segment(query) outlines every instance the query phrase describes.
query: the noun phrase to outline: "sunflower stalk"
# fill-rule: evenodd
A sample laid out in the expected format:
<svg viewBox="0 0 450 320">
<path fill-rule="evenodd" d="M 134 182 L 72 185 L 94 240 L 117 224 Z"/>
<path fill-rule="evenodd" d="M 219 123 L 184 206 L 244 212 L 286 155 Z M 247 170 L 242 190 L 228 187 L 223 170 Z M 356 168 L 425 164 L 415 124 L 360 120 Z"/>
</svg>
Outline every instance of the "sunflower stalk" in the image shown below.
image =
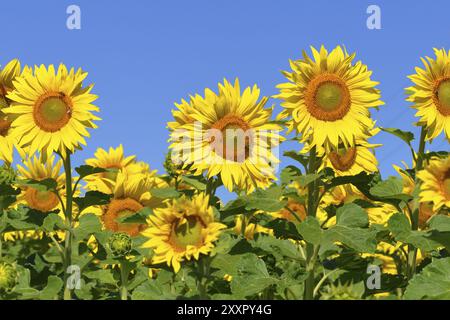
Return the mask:
<svg viewBox="0 0 450 320">
<path fill-rule="evenodd" d="M 423 169 L 423 163 L 425 154 L 426 140 L 425 140 L 427 133 L 426 127 L 422 125 L 421 130 L 419 144 L 419 148 L 417 154 L 417 160 L 415 168 L 415 182 L 416 190 L 419 190 L 420 186 L 420 181 L 417 177 L 418 172 Z M 413 277 L 416 271 L 417 250 L 414 246 L 410 245 L 408 247 L 408 253 L 407 278 L 410 279 Z M 418 230 L 419 226 L 420 205 L 417 192 L 415 192 L 414 207 L 412 211 L 411 217 L 411 222 L 412 230 Z"/>
<path fill-rule="evenodd" d="M 64 268 L 64 282 L 65 286 L 64 295 L 64 300 L 71 300 L 72 296 L 72 289 L 68 285 L 68 280 L 69 274 L 66 272 L 72 263 L 72 240 L 73 236 L 72 227 L 72 213 L 73 205 L 72 178 L 71 155 L 70 150 L 66 150 L 66 157 L 62 157 L 63 161 L 65 174 L 66 184 L 66 195 L 65 218 L 67 229 L 65 233 L 64 258 L 63 264 Z"/>
<path fill-rule="evenodd" d="M 306 242 L 306 269 L 307 277 L 304 283 L 304 300 L 310 300 L 314 299 L 315 277 L 315 266 L 319 250 L 319 246 Z M 308 186 L 308 196 L 307 213 L 308 217 L 316 217 L 319 184 L 318 186 L 317 181 L 312 181 Z M 316 173 L 317 169 L 317 160 L 316 147 L 313 147 L 310 152 L 308 167 L 308 174 L 312 174 Z"/>
<path fill-rule="evenodd" d="M 120 294 L 121 300 L 128 300 L 128 288 L 127 290 L 128 283 L 129 271 L 124 262 L 125 261 L 121 261 L 120 264 L 121 285 L 120 290 Z"/>
</svg>

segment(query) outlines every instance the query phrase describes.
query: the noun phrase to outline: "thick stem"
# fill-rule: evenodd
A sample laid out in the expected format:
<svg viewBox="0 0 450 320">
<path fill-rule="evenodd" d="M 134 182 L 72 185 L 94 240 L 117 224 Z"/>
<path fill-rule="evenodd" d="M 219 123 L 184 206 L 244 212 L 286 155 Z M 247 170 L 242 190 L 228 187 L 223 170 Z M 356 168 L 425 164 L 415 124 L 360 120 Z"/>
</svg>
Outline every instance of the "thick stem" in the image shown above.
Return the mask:
<svg viewBox="0 0 450 320">
<path fill-rule="evenodd" d="M 315 277 L 315 265 L 317 257 L 319 247 L 307 242 L 306 245 L 306 267 L 307 277 L 304 283 L 304 300 L 310 300 L 314 299 Z M 308 184 L 308 192 L 307 215 L 310 217 L 315 217 L 317 208 L 318 186 L 315 181 Z M 310 152 L 308 168 L 308 174 L 315 174 L 317 165 L 316 162 L 316 149 L 314 146 Z"/>
<path fill-rule="evenodd" d="M 423 169 L 423 165 L 425 152 L 426 142 L 425 140 L 426 136 L 426 130 L 425 126 L 422 126 L 421 131 L 419 143 L 419 148 L 417 154 L 417 159 L 415 169 L 415 187 L 416 191 L 420 188 L 420 181 L 417 177 L 418 172 Z M 408 249 L 408 255 L 407 278 L 410 279 L 413 277 L 416 271 L 416 266 L 417 248 L 409 244 Z M 411 222 L 412 230 L 418 230 L 419 226 L 420 203 L 416 192 L 415 191 L 416 198 L 414 201 L 414 205 L 411 217 Z"/>
<path fill-rule="evenodd" d="M 121 261 L 120 266 L 121 281 L 121 285 L 120 292 L 121 300 L 128 300 L 128 288 L 127 290 L 128 282 L 128 278 L 129 274 L 126 269 L 122 262 Z"/>
<path fill-rule="evenodd" d="M 65 233 L 64 260 L 64 279 L 65 281 L 64 300 L 71 300 L 72 294 L 71 289 L 68 285 L 68 276 L 67 269 L 71 266 L 72 262 L 72 240 L 73 236 L 72 231 L 73 226 L 72 223 L 72 200 L 73 195 L 72 188 L 72 181 L 71 154 L 69 150 L 67 150 L 65 159 L 63 159 L 66 182 L 66 201 L 65 220 L 67 229 Z"/>
</svg>

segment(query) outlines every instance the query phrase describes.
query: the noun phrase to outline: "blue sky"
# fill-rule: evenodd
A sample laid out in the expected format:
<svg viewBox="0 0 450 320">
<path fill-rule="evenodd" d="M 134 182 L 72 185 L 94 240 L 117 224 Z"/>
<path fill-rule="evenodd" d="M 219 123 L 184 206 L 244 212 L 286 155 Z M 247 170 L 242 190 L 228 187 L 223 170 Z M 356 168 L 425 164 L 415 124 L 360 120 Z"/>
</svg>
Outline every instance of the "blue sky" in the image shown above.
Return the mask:
<svg viewBox="0 0 450 320">
<path fill-rule="evenodd" d="M 0 46 L 0 63 L 4 64 L 10 59 L 17 57 L 25 64 L 56 64 L 63 62 L 69 66 L 81 67 L 89 72 L 88 81 L 95 83 L 94 92 L 99 95 L 98 103 L 103 119 L 88 141 L 88 147 L 76 155 L 76 162 L 91 156 L 98 147 L 116 146 L 122 142 L 128 154 L 137 154 L 139 159 L 150 163 L 151 167 L 163 171 L 162 163 L 167 146 L 166 122 L 170 120 L 173 103 L 208 87 L 216 89 L 217 83 L 225 77 L 231 80 L 239 76 L 242 86 L 258 84 L 264 95 L 277 94 L 276 84 L 285 81 L 279 70 L 288 70 L 288 59 L 298 59 L 303 49 L 324 44 L 328 49 L 342 43 L 373 70 L 373 79 L 379 81 L 385 106 L 372 115 L 380 126 L 413 130 L 418 136 L 418 130 L 410 125 L 415 121 L 413 111 L 404 100 L 404 88 L 411 84 L 407 77 L 420 62 L 419 57 L 433 54 L 432 47 L 450 48 L 450 22 L 448 18 L 450 2 L 436 0 L 428 2 L 364 0 L 328 1 L 266 1 L 262 0 L 228 1 L 194 0 L 190 1 L 56 0 L 31 1 L 15 0 L 2 3 L 1 18 L 3 30 Z M 385 144 L 377 152 L 383 175 L 393 174 L 392 163 L 410 159 L 409 151 L 399 140 L 381 132 L 373 141 Z M 81 30 L 67 30 L 66 25 L 66 9 L 71 3 L 81 7 Z M 382 30 L 369 30 L 366 26 L 367 8 L 371 3 L 381 7 Z M 449 149 L 442 136 L 434 142 L 432 149 Z M 283 145 L 282 150 L 297 148 L 295 142 Z M 284 157 L 282 166 L 291 163 Z M 272 99 L 271 103 L 276 104 L 279 112 L 278 101 Z"/>
</svg>

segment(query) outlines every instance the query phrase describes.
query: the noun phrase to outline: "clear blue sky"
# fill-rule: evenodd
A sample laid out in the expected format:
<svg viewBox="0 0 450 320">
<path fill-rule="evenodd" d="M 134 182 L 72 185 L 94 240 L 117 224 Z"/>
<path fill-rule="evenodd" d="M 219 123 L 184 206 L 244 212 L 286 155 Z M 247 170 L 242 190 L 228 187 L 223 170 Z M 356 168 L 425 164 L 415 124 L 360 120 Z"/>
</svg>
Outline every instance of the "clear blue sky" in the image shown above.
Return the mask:
<svg viewBox="0 0 450 320">
<path fill-rule="evenodd" d="M 170 120 L 173 103 L 193 93 L 202 93 L 205 87 L 216 88 L 217 83 L 225 77 L 229 79 L 240 78 L 242 85 L 258 84 L 266 96 L 277 93 L 275 85 L 285 80 L 279 71 L 288 69 L 288 59 L 300 58 L 302 49 L 324 44 L 328 49 L 342 43 L 373 70 L 373 79 L 381 82 L 382 98 L 387 104 L 373 115 L 379 125 L 417 131 L 411 124 L 414 120 L 413 111 L 404 100 L 404 88 L 411 85 L 407 77 L 420 62 L 419 57 L 433 54 L 432 47 L 450 48 L 449 0 L 419 1 L 349 1 L 299 1 L 265 1 L 261 0 L 229 1 L 194 0 L 190 1 L 57 0 L 29 1 L 3 1 L 0 13 L 3 32 L 0 43 L 0 63 L 4 65 L 9 59 L 17 57 L 25 64 L 56 64 L 63 62 L 69 66 L 81 67 L 89 72 L 88 80 L 96 84 L 94 91 L 100 97 L 98 101 L 103 119 L 88 141 L 88 147 L 77 155 L 77 162 L 92 155 L 97 147 L 115 146 L 122 143 L 128 153 L 133 153 L 161 172 L 168 135 L 165 123 Z M 382 133 L 373 141 L 385 144 L 377 151 L 383 175 L 394 174 L 391 164 L 410 159 L 409 152 L 400 140 Z M 370 30 L 366 28 L 367 8 L 371 3 L 381 6 L 382 30 Z M 67 30 L 66 25 L 66 9 L 71 3 L 81 7 L 81 30 Z M 442 137 L 435 141 L 433 149 L 449 149 Z M 283 150 L 297 148 L 296 143 L 283 145 Z M 291 163 L 285 159 L 283 165 Z"/>
</svg>

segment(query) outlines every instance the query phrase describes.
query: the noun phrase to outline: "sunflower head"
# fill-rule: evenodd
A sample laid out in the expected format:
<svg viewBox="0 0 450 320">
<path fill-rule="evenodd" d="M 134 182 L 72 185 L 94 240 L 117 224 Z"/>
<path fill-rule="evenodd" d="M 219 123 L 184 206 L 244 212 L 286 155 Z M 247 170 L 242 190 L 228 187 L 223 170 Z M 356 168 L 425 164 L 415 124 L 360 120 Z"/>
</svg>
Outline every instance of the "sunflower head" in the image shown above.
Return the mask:
<svg viewBox="0 0 450 320">
<path fill-rule="evenodd" d="M 34 67 L 34 72 L 24 72 L 14 80 L 14 88 L 6 97 L 12 101 L 11 106 L 2 110 L 13 119 L 11 125 L 12 135 L 18 139 L 17 143 L 21 147 L 29 147 L 29 154 L 33 154 L 38 150 L 44 151 L 49 155 L 55 150 L 65 155 L 67 151 L 73 152 L 81 146 L 86 144 L 85 137 L 89 136 L 87 129 L 96 127 L 94 121 L 100 119 L 92 113 L 100 110 L 91 103 L 98 97 L 90 93 L 93 85 L 84 88 L 82 83 L 88 74 L 79 68 L 76 72 L 73 68 L 69 70 L 62 63 L 56 71 L 52 64 L 48 68 L 42 65 Z"/>
<path fill-rule="evenodd" d="M 407 101 L 412 102 L 412 106 L 417 110 L 416 115 L 419 118 L 418 125 L 427 127 L 427 140 L 433 139 L 439 135 L 444 130 L 447 139 L 450 140 L 450 57 L 448 52 L 443 49 L 434 49 L 435 59 L 428 57 L 421 59 L 425 68 L 416 67 L 416 74 L 409 76 L 414 85 L 406 89 L 408 93 Z"/>
<path fill-rule="evenodd" d="M 133 237 L 137 236 L 146 228 L 146 224 L 136 223 L 130 223 L 120 222 L 121 219 L 135 214 L 146 207 L 153 208 L 161 204 L 161 200 L 151 196 L 150 189 L 160 187 L 162 180 L 149 172 L 136 174 L 130 174 L 119 170 L 113 194 L 113 198 L 109 204 L 101 208 L 101 214 L 104 227 L 108 230 L 115 232 L 123 232 Z"/>
<path fill-rule="evenodd" d="M 150 239 L 143 246 L 154 249 L 153 263 L 159 263 L 166 262 L 168 266 L 173 266 L 176 273 L 180 269 L 181 261 L 185 259 L 189 260 L 193 257 L 198 260 L 200 254 L 208 254 L 214 246 L 213 242 L 217 240 L 221 230 L 227 226 L 214 221 L 213 209 L 209 205 L 209 198 L 202 194 L 194 196 L 191 200 L 185 197 L 174 200 L 166 205 L 168 207 L 155 209 L 148 228 L 142 234 Z"/>
<path fill-rule="evenodd" d="M 120 232 L 119 233 L 115 233 L 110 236 L 108 243 L 111 250 L 114 256 L 119 257 L 123 257 L 130 253 L 132 248 L 132 240 L 130 236 L 126 233 Z"/>
<path fill-rule="evenodd" d="M 256 86 L 250 87 L 241 92 L 238 79 L 233 85 L 225 79 L 223 84 L 219 84 L 218 94 L 206 88 L 204 97 L 198 95 L 192 96 L 189 104 L 185 102 L 177 106 L 178 110 L 173 112 L 175 121 L 170 123 L 171 137 L 172 160 L 183 165 L 183 169 L 188 168 L 198 175 L 208 171 L 208 177 L 219 175 L 228 190 L 238 189 L 250 192 L 257 187 L 267 187 L 275 178 L 273 166 L 280 161 L 272 154 L 272 148 L 276 147 L 282 139 L 278 133 L 282 127 L 270 122 L 273 108 L 264 108 L 268 99 L 264 97 L 259 100 L 260 89 Z"/>
<path fill-rule="evenodd" d="M 439 159 L 439 158 L 430 160 L 429 164 L 425 168 L 425 169 L 418 172 L 417 176 L 422 182 L 420 186 L 420 202 L 428 203 L 431 202 L 433 211 L 436 212 L 445 207 L 450 208 L 450 155 L 445 158 Z"/>
<path fill-rule="evenodd" d="M 62 198 L 65 198 L 65 175 L 61 173 L 62 161 L 60 160 L 55 163 L 55 158 L 53 155 L 45 161 L 44 157 L 41 153 L 39 157 L 35 156 L 29 158 L 24 161 L 24 166 L 17 165 L 18 170 L 18 179 L 27 180 L 41 181 L 49 179 L 55 180 L 57 184 L 57 189 L 62 191 L 60 191 Z M 54 191 L 48 190 L 42 190 L 34 187 L 26 186 L 21 188 L 22 192 L 18 199 L 20 203 L 24 203 L 31 208 L 37 210 L 44 212 L 48 212 L 59 208 L 60 202 Z"/>
<path fill-rule="evenodd" d="M 374 124 L 370 117 L 368 108 L 377 107 L 384 103 L 380 100 L 380 92 L 375 87 L 378 83 L 370 79 L 371 73 L 366 66 L 360 62 L 353 63 L 355 54 L 350 55 L 339 46 L 329 52 L 322 46 L 319 52 L 311 46 L 313 58 L 310 58 L 304 51 L 302 59 L 290 62 L 292 72 L 283 72 L 289 82 L 278 85 L 280 92 L 276 97 L 281 99 L 284 109 L 277 119 L 289 118 L 287 124 L 290 130 L 295 129 L 302 135 L 302 141 L 308 143 L 312 146 L 324 147 L 328 150 L 338 149 L 341 144 L 347 149 L 355 145 L 355 139 L 369 137 Z"/>
<path fill-rule="evenodd" d="M 11 264 L 4 262 L 0 262 L 0 292 L 7 292 L 13 289 L 17 282 L 17 277 L 18 275 L 16 270 L 14 266 Z"/>
<path fill-rule="evenodd" d="M 21 65 L 19 59 L 13 59 L 6 64 L 0 71 L 0 86 L 1 84 L 0 91 L 0 107 L 4 107 L 8 105 L 6 98 L 7 93 L 13 90 L 14 86 L 13 82 L 21 73 Z"/>
<path fill-rule="evenodd" d="M 108 170 L 105 172 L 92 175 L 85 178 L 86 186 L 89 190 L 94 190 L 109 194 L 113 192 L 119 170 L 125 171 L 130 170 L 132 166 L 136 164 L 135 156 L 125 156 L 124 153 L 123 146 L 121 144 L 116 148 L 110 147 L 108 151 L 102 148 L 98 148 L 94 155 L 94 158 L 90 158 L 85 161 L 87 165 Z"/>
</svg>

